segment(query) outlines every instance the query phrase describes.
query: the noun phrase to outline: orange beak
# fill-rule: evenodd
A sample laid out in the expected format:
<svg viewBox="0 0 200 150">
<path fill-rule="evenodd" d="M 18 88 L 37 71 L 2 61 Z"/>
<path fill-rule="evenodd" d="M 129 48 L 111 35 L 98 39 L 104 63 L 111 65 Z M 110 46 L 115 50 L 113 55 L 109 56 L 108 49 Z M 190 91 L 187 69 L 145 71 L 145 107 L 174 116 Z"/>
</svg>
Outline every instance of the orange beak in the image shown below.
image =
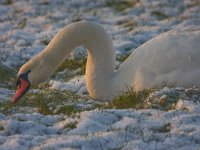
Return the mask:
<svg viewBox="0 0 200 150">
<path fill-rule="evenodd" d="M 12 102 L 16 103 L 29 89 L 30 87 L 30 81 L 29 83 L 28 78 L 23 78 L 23 76 L 22 76 L 18 78 L 16 84 L 18 87 L 14 96 L 12 100 Z"/>
</svg>

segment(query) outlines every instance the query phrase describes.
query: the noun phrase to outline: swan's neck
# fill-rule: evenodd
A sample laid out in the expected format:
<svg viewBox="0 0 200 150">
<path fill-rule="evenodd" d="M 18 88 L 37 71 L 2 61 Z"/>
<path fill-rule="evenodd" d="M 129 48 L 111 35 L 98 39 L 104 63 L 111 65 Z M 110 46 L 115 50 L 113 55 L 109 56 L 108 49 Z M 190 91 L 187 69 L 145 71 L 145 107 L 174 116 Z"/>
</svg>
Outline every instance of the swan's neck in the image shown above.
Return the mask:
<svg viewBox="0 0 200 150">
<path fill-rule="evenodd" d="M 88 58 L 86 68 L 86 80 L 87 88 L 90 94 L 93 98 L 104 99 L 104 100 L 111 96 L 113 91 L 113 84 L 111 80 L 115 69 L 115 54 L 113 48 L 111 37 L 100 27 L 99 26 L 95 26 L 94 28 L 89 29 L 90 31 L 89 35 L 86 35 L 89 37 L 87 41 L 85 41 L 86 46 L 88 50 Z"/>
<path fill-rule="evenodd" d="M 32 60 L 28 62 L 30 66 L 30 64 L 35 67 L 40 75 L 37 79 L 32 79 L 34 84 L 41 82 L 53 74 L 53 73 L 63 62 L 68 54 L 78 46 L 83 45 L 88 49 L 88 58 L 86 68 L 86 82 L 88 90 L 90 94 L 93 98 L 104 99 L 108 99 L 108 95 L 112 95 L 112 84 L 110 80 L 111 76 L 114 72 L 115 66 L 115 54 L 113 48 L 111 37 L 107 34 L 103 28 L 96 24 L 91 22 L 81 21 L 65 27 L 56 35 L 45 49 L 38 55 Z"/>
</svg>

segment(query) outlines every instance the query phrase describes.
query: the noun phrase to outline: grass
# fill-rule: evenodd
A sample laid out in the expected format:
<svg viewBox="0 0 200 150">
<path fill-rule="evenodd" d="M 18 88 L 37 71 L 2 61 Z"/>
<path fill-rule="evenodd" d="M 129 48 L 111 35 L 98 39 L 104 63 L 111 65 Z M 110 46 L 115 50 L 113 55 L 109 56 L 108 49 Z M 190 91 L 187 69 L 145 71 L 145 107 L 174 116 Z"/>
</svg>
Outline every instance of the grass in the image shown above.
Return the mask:
<svg viewBox="0 0 200 150">
<path fill-rule="evenodd" d="M 152 11 L 151 14 L 152 15 L 156 17 L 158 17 L 156 18 L 160 20 L 165 19 L 170 17 L 164 13 L 160 11 Z"/>
<path fill-rule="evenodd" d="M 9 80 L 15 76 L 14 74 L 16 73 L 16 72 L 9 68 L 5 66 L 1 65 L 0 66 L 0 82 L 4 82 L 11 81 Z"/>
<path fill-rule="evenodd" d="M 71 115 L 76 113 L 77 111 L 78 113 L 78 110 L 75 106 L 71 105 L 67 105 L 60 107 L 56 112 L 56 114 L 62 114 Z"/>
<path fill-rule="evenodd" d="M 155 100 L 151 99 L 149 104 L 145 106 L 147 107 L 145 108 L 150 108 L 162 110 L 166 111 L 175 109 L 176 104 L 178 101 L 178 97 L 180 96 L 174 96 L 166 95 L 168 96 L 164 99 Z"/>
<path fill-rule="evenodd" d="M 36 93 L 27 93 L 19 102 L 15 104 L 9 101 L 2 103 L 0 103 L 0 111 L 5 114 L 12 114 L 15 110 L 18 112 L 31 108 L 32 108 L 38 112 L 39 113 L 46 115 L 63 114 L 70 115 L 73 113 L 79 111 L 74 109 L 76 109 L 77 108 L 70 106 L 63 106 L 62 107 L 63 103 L 67 103 L 69 99 L 77 100 L 78 98 L 78 96 L 72 93 L 68 92 L 61 92 L 54 90 L 49 90 L 43 89 Z M 59 109 L 57 108 L 60 106 L 61 106 Z"/>
<path fill-rule="evenodd" d="M 72 122 L 66 125 L 65 128 L 74 129 L 77 127 L 78 122 L 77 121 L 73 121 L 75 122 Z"/>
<path fill-rule="evenodd" d="M 188 7 L 200 6 L 200 1 L 196 0 L 197 1 L 193 0 L 195 1 L 191 1 L 189 5 L 188 3 Z"/>
<path fill-rule="evenodd" d="M 43 39 L 45 40 L 41 41 L 42 44 L 47 45 L 51 42 L 47 39 Z"/>
<path fill-rule="evenodd" d="M 9 5 L 10 5 L 14 2 L 11 0 L 4 0 L 6 1 L 2 4 Z"/>
<path fill-rule="evenodd" d="M 132 108 L 137 109 L 155 109 L 162 110 L 166 111 L 175 109 L 175 106 L 178 100 L 181 95 L 176 95 L 179 93 L 169 93 L 165 98 L 155 97 L 149 96 L 153 90 L 145 90 L 138 92 L 133 89 L 134 88 L 129 88 L 129 90 L 123 94 L 115 98 L 111 101 L 107 103 L 98 104 L 100 105 L 95 104 L 90 107 L 82 108 L 76 105 L 83 101 L 79 101 L 81 97 L 80 97 L 74 93 L 67 91 L 62 91 L 50 90 L 47 85 L 44 84 L 37 87 L 40 91 L 36 93 L 29 93 L 20 100 L 17 104 L 13 104 L 13 103 L 9 101 L 5 102 L 0 102 L 0 111 L 4 114 L 9 115 L 15 113 L 28 113 L 37 112 L 46 115 L 57 115 L 62 114 L 72 116 L 78 112 L 89 110 L 93 110 L 97 108 L 102 109 L 128 109 Z M 168 132 L 169 125 L 165 126 L 157 132 Z"/>
<path fill-rule="evenodd" d="M 79 68 L 80 68 L 80 71 L 75 75 L 84 75 L 85 73 L 86 64 L 87 60 L 86 58 L 83 58 L 79 60 L 67 59 L 66 59 L 62 65 L 56 70 L 56 73 L 63 71 L 66 69 L 71 70 L 69 71 L 73 71 Z"/>
<path fill-rule="evenodd" d="M 51 115 L 62 114 L 71 116 L 78 112 L 80 112 L 86 110 L 92 110 L 97 108 L 108 109 L 124 109 L 135 108 L 137 109 L 144 108 L 144 101 L 149 94 L 150 91 L 145 90 L 140 92 L 136 92 L 133 88 L 130 88 L 129 91 L 128 91 L 121 95 L 115 98 L 111 101 L 107 103 L 100 105 L 95 105 L 90 108 L 84 108 L 84 109 L 76 107 L 76 101 L 78 104 L 78 100 L 81 98 L 75 94 L 74 93 L 65 91 L 65 92 L 53 90 L 49 90 L 47 86 L 44 84 L 45 85 L 40 85 L 40 91 L 34 94 L 35 93 L 29 93 L 20 100 L 17 104 L 13 104 L 13 103 L 9 101 L 9 102 L 0 103 L 0 111 L 5 114 L 11 114 L 14 112 L 27 112 L 30 108 L 39 113 L 46 115 Z"/>
<path fill-rule="evenodd" d="M 7 88 L 13 88 L 13 86 L 8 83 L 11 83 L 13 82 L 14 83 L 16 73 L 17 72 L 5 66 L 1 65 L 0 66 L 0 83 L 6 84 L 7 86 Z"/>
<path fill-rule="evenodd" d="M 138 109 L 143 107 L 143 103 L 145 99 L 148 95 L 149 91 L 136 92 L 133 88 L 130 88 L 129 91 L 112 100 L 111 102 L 101 105 L 94 105 L 93 107 L 89 108 L 84 108 L 84 109 L 76 107 L 76 103 L 80 98 L 79 96 L 71 92 L 67 91 L 62 91 L 50 90 L 47 84 L 42 84 L 40 85 L 35 88 L 40 89 L 39 92 L 35 93 L 27 93 L 18 103 L 14 104 L 13 103 L 9 101 L 0 103 L 0 110 L 2 113 L 10 115 L 10 114 L 18 112 L 28 112 L 30 108 L 35 112 L 35 111 L 42 114 L 47 115 L 51 115 L 62 114 L 71 116 L 78 112 L 80 112 L 86 110 L 92 110 L 97 108 L 110 109 L 123 109 L 134 108 Z"/>
<path fill-rule="evenodd" d="M 4 103 L 0 103 L 0 112 L 6 114 L 11 114 L 11 110 L 14 106 L 15 105 L 11 102 L 6 102 Z"/>
<path fill-rule="evenodd" d="M 71 122 L 70 122 L 64 125 L 62 132 L 66 132 L 65 133 L 76 128 L 77 128 L 78 121 L 73 121 Z"/>
<path fill-rule="evenodd" d="M 72 92 L 66 91 L 62 91 L 50 90 L 49 88 L 49 84 L 45 83 L 43 83 L 36 86 L 33 86 L 30 88 L 35 89 L 39 89 L 39 92 L 35 93 L 27 93 L 17 104 L 13 104 L 13 103 L 9 101 L 5 102 L 0 102 L 0 111 L 3 113 L 7 114 L 11 114 L 14 112 L 23 112 L 25 111 L 28 112 L 32 110 L 27 110 L 30 108 L 35 111 L 45 115 L 60 114 L 72 115 L 73 114 L 79 111 L 76 107 L 72 105 L 68 105 L 69 100 L 70 101 L 75 101 L 80 97 L 78 96 Z M 86 59 L 84 58 L 78 61 L 74 60 L 67 60 L 58 68 L 57 73 L 61 71 L 64 71 L 66 68 L 71 71 L 80 68 L 80 72 L 77 73 L 81 75 L 85 73 L 85 71 Z M 14 83 L 16 72 L 11 69 L 1 65 L 0 68 L 0 83 L 4 86 L 5 83 L 5 88 L 8 88 L 7 84 L 12 81 Z M 16 88 L 12 86 L 12 89 Z"/>
<path fill-rule="evenodd" d="M 130 8 L 134 6 L 139 0 L 134 0 L 130 1 L 126 0 L 118 1 L 120 0 L 108 0 L 106 4 L 107 7 L 109 7 L 113 8 L 117 11 L 123 11 L 127 9 L 128 8 Z"/>
<path fill-rule="evenodd" d="M 135 18 L 132 18 L 128 20 L 123 21 L 125 20 L 121 21 L 120 21 L 117 23 L 121 28 L 125 28 L 129 30 L 130 31 L 131 31 L 138 26 L 138 23 L 133 19 Z"/>
<path fill-rule="evenodd" d="M 0 126 L 0 131 L 3 131 L 4 129 L 4 127 Z"/>
<path fill-rule="evenodd" d="M 171 93 L 167 94 L 166 98 L 163 99 L 158 97 L 149 97 L 150 93 L 151 93 L 154 91 L 156 91 L 156 89 L 146 90 L 140 91 L 138 92 L 133 89 L 134 88 L 129 88 L 129 90 L 123 94 L 115 98 L 111 101 L 106 104 L 107 105 L 100 106 L 100 108 L 107 109 L 127 109 L 131 108 L 140 109 L 157 109 L 166 111 L 175 109 L 176 104 L 178 101 L 179 97 L 178 93 Z"/>
<path fill-rule="evenodd" d="M 18 25 L 19 30 L 20 29 L 24 29 L 22 28 L 26 27 L 27 23 L 27 19 L 24 19 L 20 21 Z"/>
<path fill-rule="evenodd" d="M 167 124 L 163 124 L 165 125 L 163 126 L 159 129 L 158 128 L 157 132 L 162 133 L 169 133 L 171 129 L 171 124 L 169 123 L 165 123 Z"/>
<path fill-rule="evenodd" d="M 115 58 L 118 59 L 116 60 L 122 63 L 130 56 L 128 55 L 124 55 L 120 57 Z"/>
<path fill-rule="evenodd" d="M 144 90 L 140 92 L 136 92 L 133 88 L 129 88 L 129 90 L 123 94 L 115 98 L 110 102 L 106 105 L 105 104 L 104 108 L 109 109 L 123 109 L 134 108 L 138 109 L 144 106 L 143 105 L 145 99 L 149 94 L 150 91 Z"/>
</svg>

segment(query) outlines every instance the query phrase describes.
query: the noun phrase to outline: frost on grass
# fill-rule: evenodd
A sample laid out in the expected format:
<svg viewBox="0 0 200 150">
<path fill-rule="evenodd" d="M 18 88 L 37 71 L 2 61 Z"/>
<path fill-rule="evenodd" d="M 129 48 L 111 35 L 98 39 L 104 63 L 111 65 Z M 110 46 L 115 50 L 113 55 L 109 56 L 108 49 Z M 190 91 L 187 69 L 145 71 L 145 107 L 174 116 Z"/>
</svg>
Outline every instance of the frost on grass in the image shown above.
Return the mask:
<svg viewBox="0 0 200 150">
<path fill-rule="evenodd" d="M 12 149 L 14 145 L 16 150 L 22 148 L 49 149 L 71 148 L 82 149 L 101 149 L 102 146 L 106 149 L 131 149 L 133 146 L 143 150 L 146 146 L 151 149 L 154 149 L 156 144 L 158 149 L 179 149 L 187 147 L 188 144 L 195 149 L 199 147 L 200 143 L 199 134 L 200 136 L 199 119 L 199 104 L 197 109 L 191 112 L 179 111 L 173 111 L 165 112 L 153 109 L 134 111 L 132 109 L 120 110 L 95 110 L 78 113 L 72 118 L 65 116 L 45 116 L 37 113 L 29 114 L 16 114 L 9 117 L 1 114 L 0 119 L 0 124 L 1 128 L 0 132 L 1 140 L 1 147 Z M 13 146 L 8 142 L 13 140 Z"/>
</svg>

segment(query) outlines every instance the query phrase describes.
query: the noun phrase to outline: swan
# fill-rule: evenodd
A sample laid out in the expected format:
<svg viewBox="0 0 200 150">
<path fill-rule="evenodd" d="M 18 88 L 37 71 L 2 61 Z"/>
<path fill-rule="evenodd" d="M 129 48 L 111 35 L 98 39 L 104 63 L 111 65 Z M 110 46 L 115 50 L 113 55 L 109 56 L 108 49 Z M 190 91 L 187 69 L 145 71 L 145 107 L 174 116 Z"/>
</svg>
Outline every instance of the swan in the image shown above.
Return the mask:
<svg viewBox="0 0 200 150">
<path fill-rule="evenodd" d="M 167 86 L 175 83 L 176 86 L 188 87 L 193 86 L 200 86 L 200 29 L 186 30 L 174 30 L 161 34 L 142 45 L 133 51 L 132 53 L 119 68 L 118 70 L 115 70 L 115 53 L 110 35 L 99 25 L 95 23 L 87 21 L 80 21 L 68 25 L 59 31 L 45 49 L 22 66 L 18 72 L 16 85 L 19 86 L 13 99 L 13 103 L 17 101 L 27 92 L 31 85 L 39 84 L 51 76 L 54 72 L 63 62 L 70 53 L 73 50 L 78 46 L 82 45 L 86 47 L 88 51 L 88 55 L 86 67 L 86 72 L 85 76 L 86 84 L 89 94 L 93 99 L 106 100 L 110 100 L 115 97 L 128 90 L 128 88 L 132 87 L 137 91 L 145 89 L 149 89 L 161 86 L 164 82 Z"/>
</svg>

